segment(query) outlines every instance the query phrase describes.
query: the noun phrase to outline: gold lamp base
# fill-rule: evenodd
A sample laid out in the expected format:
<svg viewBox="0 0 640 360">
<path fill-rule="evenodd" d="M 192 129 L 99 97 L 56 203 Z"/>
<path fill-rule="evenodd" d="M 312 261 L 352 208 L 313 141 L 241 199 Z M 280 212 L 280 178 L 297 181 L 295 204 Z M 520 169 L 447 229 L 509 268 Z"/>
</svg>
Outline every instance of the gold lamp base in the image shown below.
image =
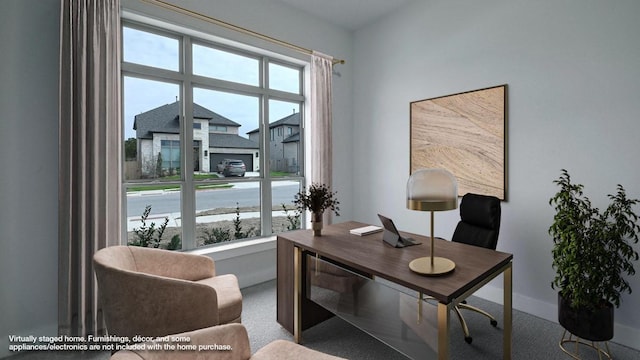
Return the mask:
<svg viewBox="0 0 640 360">
<path fill-rule="evenodd" d="M 419 274 L 430 276 L 435 276 L 447 274 L 455 269 L 455 263 L 447 258 L 439 257 L 433 257 L 433 267 L 431 264 L 431 257 L 423 257 L 415 259 L 409 263 L 409 269 Z"/>
</svg>

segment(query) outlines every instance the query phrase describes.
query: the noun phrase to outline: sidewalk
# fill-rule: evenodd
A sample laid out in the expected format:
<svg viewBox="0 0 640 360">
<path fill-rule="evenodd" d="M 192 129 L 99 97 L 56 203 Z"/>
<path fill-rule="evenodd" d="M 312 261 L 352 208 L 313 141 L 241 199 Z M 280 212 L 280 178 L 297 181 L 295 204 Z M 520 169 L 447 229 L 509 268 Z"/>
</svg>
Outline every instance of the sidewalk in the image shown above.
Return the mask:
<svg viewBox="0 0 640 360">
<path fill-rule="evenodd" d="M 232 187 L 220 188 L 212 188 L 211 190 L 219 191 L 226 190 L 240 189 L 244 189 L 259 188 L 259 181 L 249 181 L 247 182 L 240 182 L 232 183 Z M 161 195 L 174 192 L 179 191 L 178 189 L 171 189 L 167 190 L 156 190 L 134 191 L 127 192 L 127 197 L 132 196 L 140 196 L 157 195 Z M 272 187 L 286 186 L 291 185 L 296 185 L 300 183 L 297 181 L 288 181 L 272 181 Z M 205 191 L 210 189 L 202 189 L 201 191 Z"/>
<path fill-rule="evenodd" d="M 167 213 L 163 214 L 155 214 L 147 218 L 147 226 L 153 221 L 158 226 L 162 224 L 165 218 L 168 218 L 168 222 L 167 227 L 181 227 L 181 222 L 180 213 Z M 217 215 L 197 216 L 196 219 L 196 223 L 212 223 L 220 221 L 233 221 L 237 216 L 235 212 L 234 213 L 222 214 Z M 134 228 L 139 228 L 142 224 L 140 216 L 136 216 L 127 218 L 127 231 L 130 232 L 134 230 Z M 260 218 L 260 212 L 245 212 L 239 214 L 240 219 Z M 272 217 L 282 217 L 286 216 L 285 211 L 272 211 Z"/>
</svg>

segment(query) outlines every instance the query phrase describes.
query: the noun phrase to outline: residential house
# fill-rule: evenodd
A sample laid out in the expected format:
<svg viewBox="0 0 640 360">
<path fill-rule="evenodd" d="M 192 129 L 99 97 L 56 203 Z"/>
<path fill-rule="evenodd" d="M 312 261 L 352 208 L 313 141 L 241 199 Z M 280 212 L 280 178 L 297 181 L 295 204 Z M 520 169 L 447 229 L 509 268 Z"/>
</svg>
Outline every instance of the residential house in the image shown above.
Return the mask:
<svg viewBox="0 0 640 360">
<path fill-rule="evenodd" d="M 270 154 L 270 167 L 272 171 L 279 171 L 291 173 L 296 173 L 299 171 L 300 137 L 300 129 L 301 115 L 299 111 L 269 124 Z M 257 142 L 259 141 L 259 129 L 255 129 L 248 133 L 250 139 Z"/>
<path fill-rule="evenodd" d="M 243 160 L 248 169 L 257 170 L 258 163 L 257 158 L 258 142 L 238 135 L 241 125 L 229 119 L 198 104 L 194 104 L 193 137 L 193 149 L 194 171 L 199 172 L 215 172 L 217 163 L 223 159 L 232 157 Z M 179 107 L 180 103 L 176 102 L 158 107 L 135 116 L 134 127 L 136 131 L 137 145 L 137 159 L 139 168 L 143 176 L 149 176 L 156 175 L 158 159 L 160 156 L 161 162 L 161 168 L 164 173 L 172 173 L 179 169 L 180 159 L 179 148 L 180 134 Z"/>
</svg>

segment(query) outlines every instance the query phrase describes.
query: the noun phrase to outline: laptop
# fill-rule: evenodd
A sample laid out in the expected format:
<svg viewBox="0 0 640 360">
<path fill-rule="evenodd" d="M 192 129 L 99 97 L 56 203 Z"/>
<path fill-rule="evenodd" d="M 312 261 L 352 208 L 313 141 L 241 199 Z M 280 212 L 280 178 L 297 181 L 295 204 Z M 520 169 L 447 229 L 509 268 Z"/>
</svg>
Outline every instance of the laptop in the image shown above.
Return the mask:
<svg viewBox="0 0 640 360">
<path fill-rule="evenodd" d="M 392 246 L 398 248 L 402 248 L 408 246 L 421 244 L 421 243 L 409 237 L 402 237 L 399 233 L 395 225 L 392 220 L 382 215 L 378 214 L 379 219 L 382 223 L 384 230 L 383 237 L 383 241 Z"/>
</svg>

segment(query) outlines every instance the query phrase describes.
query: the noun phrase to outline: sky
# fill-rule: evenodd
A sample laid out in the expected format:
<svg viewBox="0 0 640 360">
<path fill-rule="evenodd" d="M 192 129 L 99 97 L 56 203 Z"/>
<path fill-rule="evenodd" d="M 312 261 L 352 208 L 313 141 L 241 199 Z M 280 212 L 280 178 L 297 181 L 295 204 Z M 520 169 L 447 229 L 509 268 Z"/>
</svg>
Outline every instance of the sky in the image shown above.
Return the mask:
<svg viewBox="0 0 640 360">
<path fill-rule="evenodd" d="M 193 44 L 193 74 L 251 85 L 259 85 L 259 60 L 223 51 L 199 44 Z M 174 71 L 179 71 L 179 40 L 125 27 L 123 31 L 123 56 L 125 61 Z M 151 110 L 157 107 L 175 102 L 180 97 L 180 88 L 178 84 L 125 76 L 124 81 L 124 138 L 136 137 L 133 125 L 135 115 Z M 239 135 L 247 138 L 246 132 L 258 129 L 259 99 L 255 97 L 218 91 L 202 88 L 194 88 L 194 102 L 231 120 L 240 124 Z M 270 88 L 297 93 L 300 82 L 298 78 L 299 72 L 291 68 L 272 63 L 269 68 L 270 78 Z M 271 100 L 269 104 L 269 118 L 272 122 L 299 111 L 299 105 L 295 103 Z"/>
</svg>

